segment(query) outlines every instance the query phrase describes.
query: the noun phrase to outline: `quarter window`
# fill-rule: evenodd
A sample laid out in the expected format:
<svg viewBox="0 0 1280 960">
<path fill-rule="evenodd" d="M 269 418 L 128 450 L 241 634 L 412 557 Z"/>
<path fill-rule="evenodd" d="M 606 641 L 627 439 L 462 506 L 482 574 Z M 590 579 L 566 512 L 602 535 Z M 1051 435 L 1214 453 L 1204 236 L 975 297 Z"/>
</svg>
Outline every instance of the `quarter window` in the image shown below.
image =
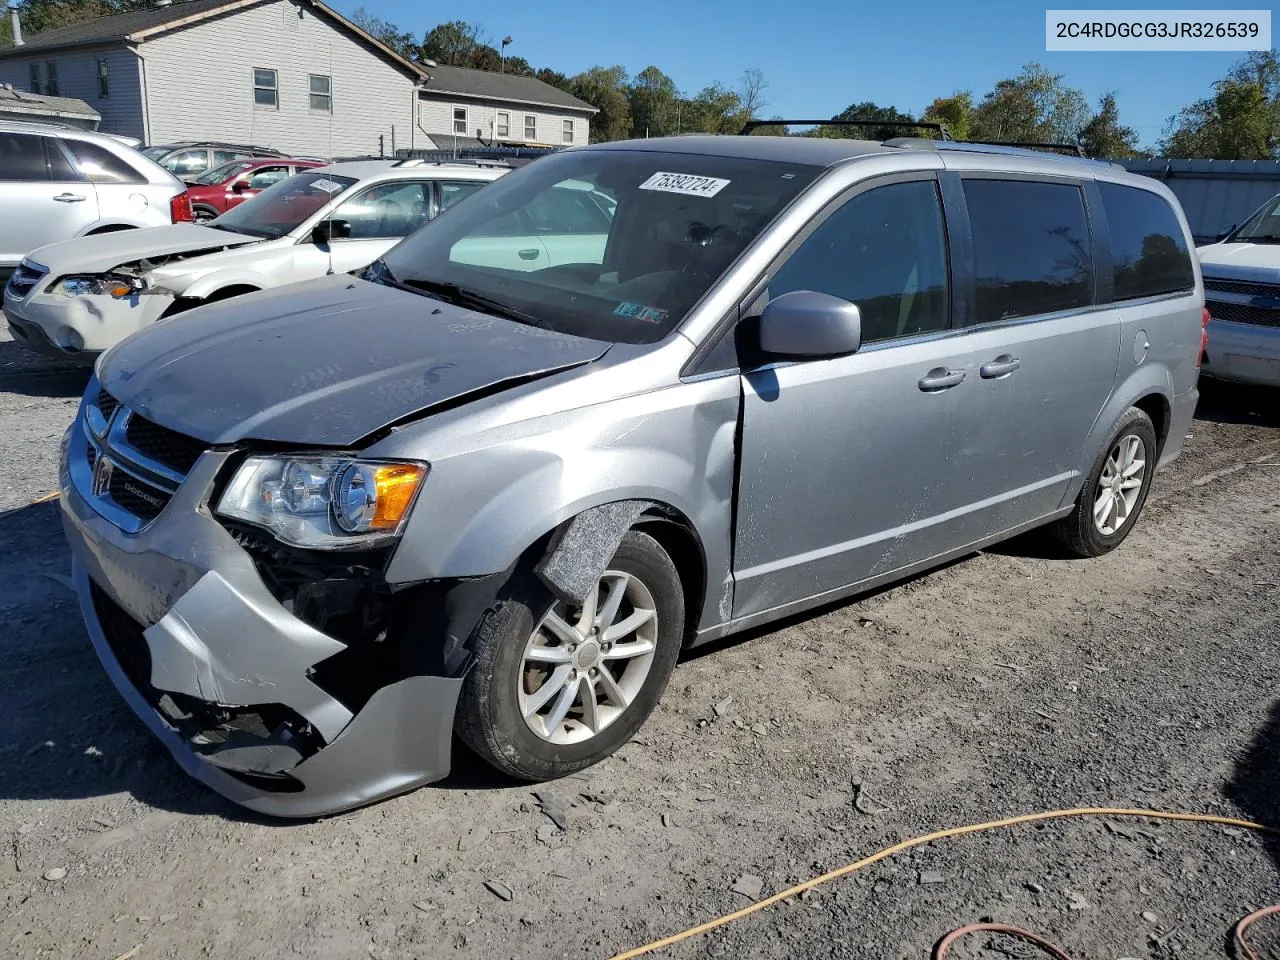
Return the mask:
<svg viewBox="0 0 1280 960">
<path fill-rule="evenodd" d="M 1165 200 L 1156 194 L 1142 189 L 1100 181 L 1098 185 L 1110 235 L 1114 268 L 1114 296 L 1117 301 L 1191 290 L 1194 286 L 1194 271 L 1182 229 L 1173 211 Z"/>
<path fill-rule="evenodd" d="M 26 134 L 0 133 L 0 181 L 43 181 L 48 179 L 48 174 L 42 138 Z"/>
<path fill-rule="evenodd" d="M 1077 308 L 1091 303 L 1093 269 L 1090 240 L 1082 193 L 1076 185 L 1014 180 L 966 179 L 963 186 L 974 244 L 977 292 L 977 323 L 986 323 Z"/>
<path fill-rule="evenodd" d="M 119 157 L 97 144 L 71 139 L 63 139 L 75 158 L 77 167 L 82 175 L 92 182 L 105 184 L 114 183 L 140 183 L 146 180 L 140 173 Z"/>
<path fill-rule="evenodd" d="M 500 111 L 496 113 L 495 134 L 497 138 L 507 138 L 510 134 L 510 116 L 508 112 Z"/>
<path fill-rule="evenodd" d="M 456 135 L 466 135 L 468 128 L 468 120 L 466 107 L 453 107 L 453 133 Z"/>
<path fill-rule="evenodd" d="M 574 143 L 574 121 L 571 119 L 564 119 L 562 126 L 562 142 L 570 144 Z"/>
<path fill-rule="evenodd" d="M 332 100 L 331 77 L 324 75 L 309 75 L 309 85 L 310 107 L 313 110 L 327 113 L 332 112 Z"/>
<path fill-rule="evenodd" d="M 461 200 L 475 192 L 485 185 L 482 181 L 447 181 L 438 183 L 439 199 L 439 211 L 443 212 Z"/>
<path fill-rule="evenodd" d="M 948 275 L 944 223 L 936 184 L 931 180 L 900 183 L 873 188 L 852 198 L 830 216 L 804 241 L 769 281 L 769 298 L 793 291 L 808 290 L 829 294 L 856 304 L 862 313 L 862 340 L 867 343 L 946 329 L 949 325 Z"/>
<path fill-rule="evenodd" d="M 110 93 L 109 86 L 109 71 L 108 60 L 100 57 L 97 61 L 97 74 L 98 96 L 101 99 L 108 98 Z"/>
<path fill-rule="evenodd" d="M 527 141 L 536 141 L 537 137 L 536 128 L 536 116 L 532 115 L 526 115 L 524 119 L 524 139 Z"/>
<path fill-rule="evenodd" d="M 253 93 L 255 106 L 278 109 L 278 78 L 276 70 L 264 68 L 253 68 Z"/>
</svg>

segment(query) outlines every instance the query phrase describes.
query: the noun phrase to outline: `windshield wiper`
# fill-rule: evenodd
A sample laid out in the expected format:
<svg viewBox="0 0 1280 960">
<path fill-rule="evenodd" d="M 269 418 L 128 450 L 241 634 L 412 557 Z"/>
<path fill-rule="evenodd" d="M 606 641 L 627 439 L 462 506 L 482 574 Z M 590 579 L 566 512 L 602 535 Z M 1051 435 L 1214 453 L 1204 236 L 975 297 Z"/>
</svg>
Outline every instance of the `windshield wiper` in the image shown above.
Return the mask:
<svg viewBox="0 0 1280 960">
<path fill-rule="evenodd" d="M 548 323 L 483 294 L 462 287 L 455 283 L 422 279 L 395 280 L 384 264 L 382 269 L 395 285 L 409 288 L 464 308 L 477 310 L 505 318 L 513 321 L 546 329 L 553 329 Z"/>
</svg>

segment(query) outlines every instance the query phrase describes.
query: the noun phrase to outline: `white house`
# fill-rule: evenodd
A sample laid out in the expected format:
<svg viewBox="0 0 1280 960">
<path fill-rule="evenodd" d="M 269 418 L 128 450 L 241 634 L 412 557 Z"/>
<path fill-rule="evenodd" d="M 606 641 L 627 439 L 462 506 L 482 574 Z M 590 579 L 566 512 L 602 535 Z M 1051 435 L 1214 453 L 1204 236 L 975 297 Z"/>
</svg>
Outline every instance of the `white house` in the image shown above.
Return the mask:
<svg viewBox="0 0 1280 960">
<path fill-rule="evenodd" d="M 391 155 L 398 149 L 445 149 L 491 142 L 557 146 L 588 143 L 589 121 L 596 111 L 588 104 L 535 78 L 409 62 L 318 0 L 159 0 L 155 7 L 42 31 L 0 51 L 0 81 L 41 95 L 80 98 L 102 115 L 100 130 L 136 137 L 149 144 L 194 140 L 219 140 L 275 148 L 289 153 L 320 156 Z"/>
</svg>

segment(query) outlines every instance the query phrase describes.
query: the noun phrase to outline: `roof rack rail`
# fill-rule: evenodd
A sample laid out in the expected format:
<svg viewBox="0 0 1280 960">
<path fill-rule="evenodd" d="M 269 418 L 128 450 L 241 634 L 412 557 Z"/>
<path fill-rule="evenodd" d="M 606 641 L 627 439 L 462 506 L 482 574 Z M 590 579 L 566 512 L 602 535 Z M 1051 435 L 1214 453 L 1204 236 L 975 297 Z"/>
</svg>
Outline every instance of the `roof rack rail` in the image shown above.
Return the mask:
<svg viewBox="0 0 1280 960">
<path fill-rule="evenodd" d="M 460 165 L 480 167 L 506 168 L 511 165 L 503 159 L 471 158 L 431 159 L 419 157 L 410 157 L 395 161 L 391 166 L 396 167 L 413 167 L 429 165 L 441 166 L 450 165 Z"/>
<path fill-rule="evenodd" d="M 840 126 L 865 128 L 898 127 L 933 130 L 939 133 L 942 141 L 953 141 L 946 124 L 935 122 L 892 121 L 868 120 L 839 120 L 835 119 L 819 120 L 797 120 L 775 119 L 773 120 L 751 120 L 739 131 L 739 135 L 749 135 L 758 128 L 773 126 Z"/>
<path fill-rule="evenodd" d="M 1035 156 L 1077 161 L 1106 166 L 1115 166 L 1110 160 L 1089 158 L 1078 145 L 981 141 L 936 141 L 924 138 L 896 138 L 884 142 L 885 146 L 909 149 L 931 149 L 1018 156 Z"/>
</svg>

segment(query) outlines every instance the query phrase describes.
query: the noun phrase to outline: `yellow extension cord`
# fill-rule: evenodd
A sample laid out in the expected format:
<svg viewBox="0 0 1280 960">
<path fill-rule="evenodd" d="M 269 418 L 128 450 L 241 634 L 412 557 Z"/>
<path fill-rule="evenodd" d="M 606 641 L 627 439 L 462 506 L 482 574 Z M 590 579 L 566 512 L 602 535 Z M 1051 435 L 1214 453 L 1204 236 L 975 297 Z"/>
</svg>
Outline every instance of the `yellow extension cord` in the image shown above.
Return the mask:
<svg viewBox="0 0 1280 960">
<path fill-rule="evenodd" d="M 1182 813 L 1122 808 L 1075 808 L 1024 815 L 942 830 L 900 842 L 864 858 L 781 891 L 745 907 L 677 933 L 616 955 L 611 960 L 631 960 L 686 940 L 745 917 L 832 880 L 855 872 L 908 849 L 944 839 L 1047 820 L 1091 816 L 1132 817 L 1216 824 L 1280 835 L 1280 829 L 1244 820 L 1205 814 Z"/>
</svg>

